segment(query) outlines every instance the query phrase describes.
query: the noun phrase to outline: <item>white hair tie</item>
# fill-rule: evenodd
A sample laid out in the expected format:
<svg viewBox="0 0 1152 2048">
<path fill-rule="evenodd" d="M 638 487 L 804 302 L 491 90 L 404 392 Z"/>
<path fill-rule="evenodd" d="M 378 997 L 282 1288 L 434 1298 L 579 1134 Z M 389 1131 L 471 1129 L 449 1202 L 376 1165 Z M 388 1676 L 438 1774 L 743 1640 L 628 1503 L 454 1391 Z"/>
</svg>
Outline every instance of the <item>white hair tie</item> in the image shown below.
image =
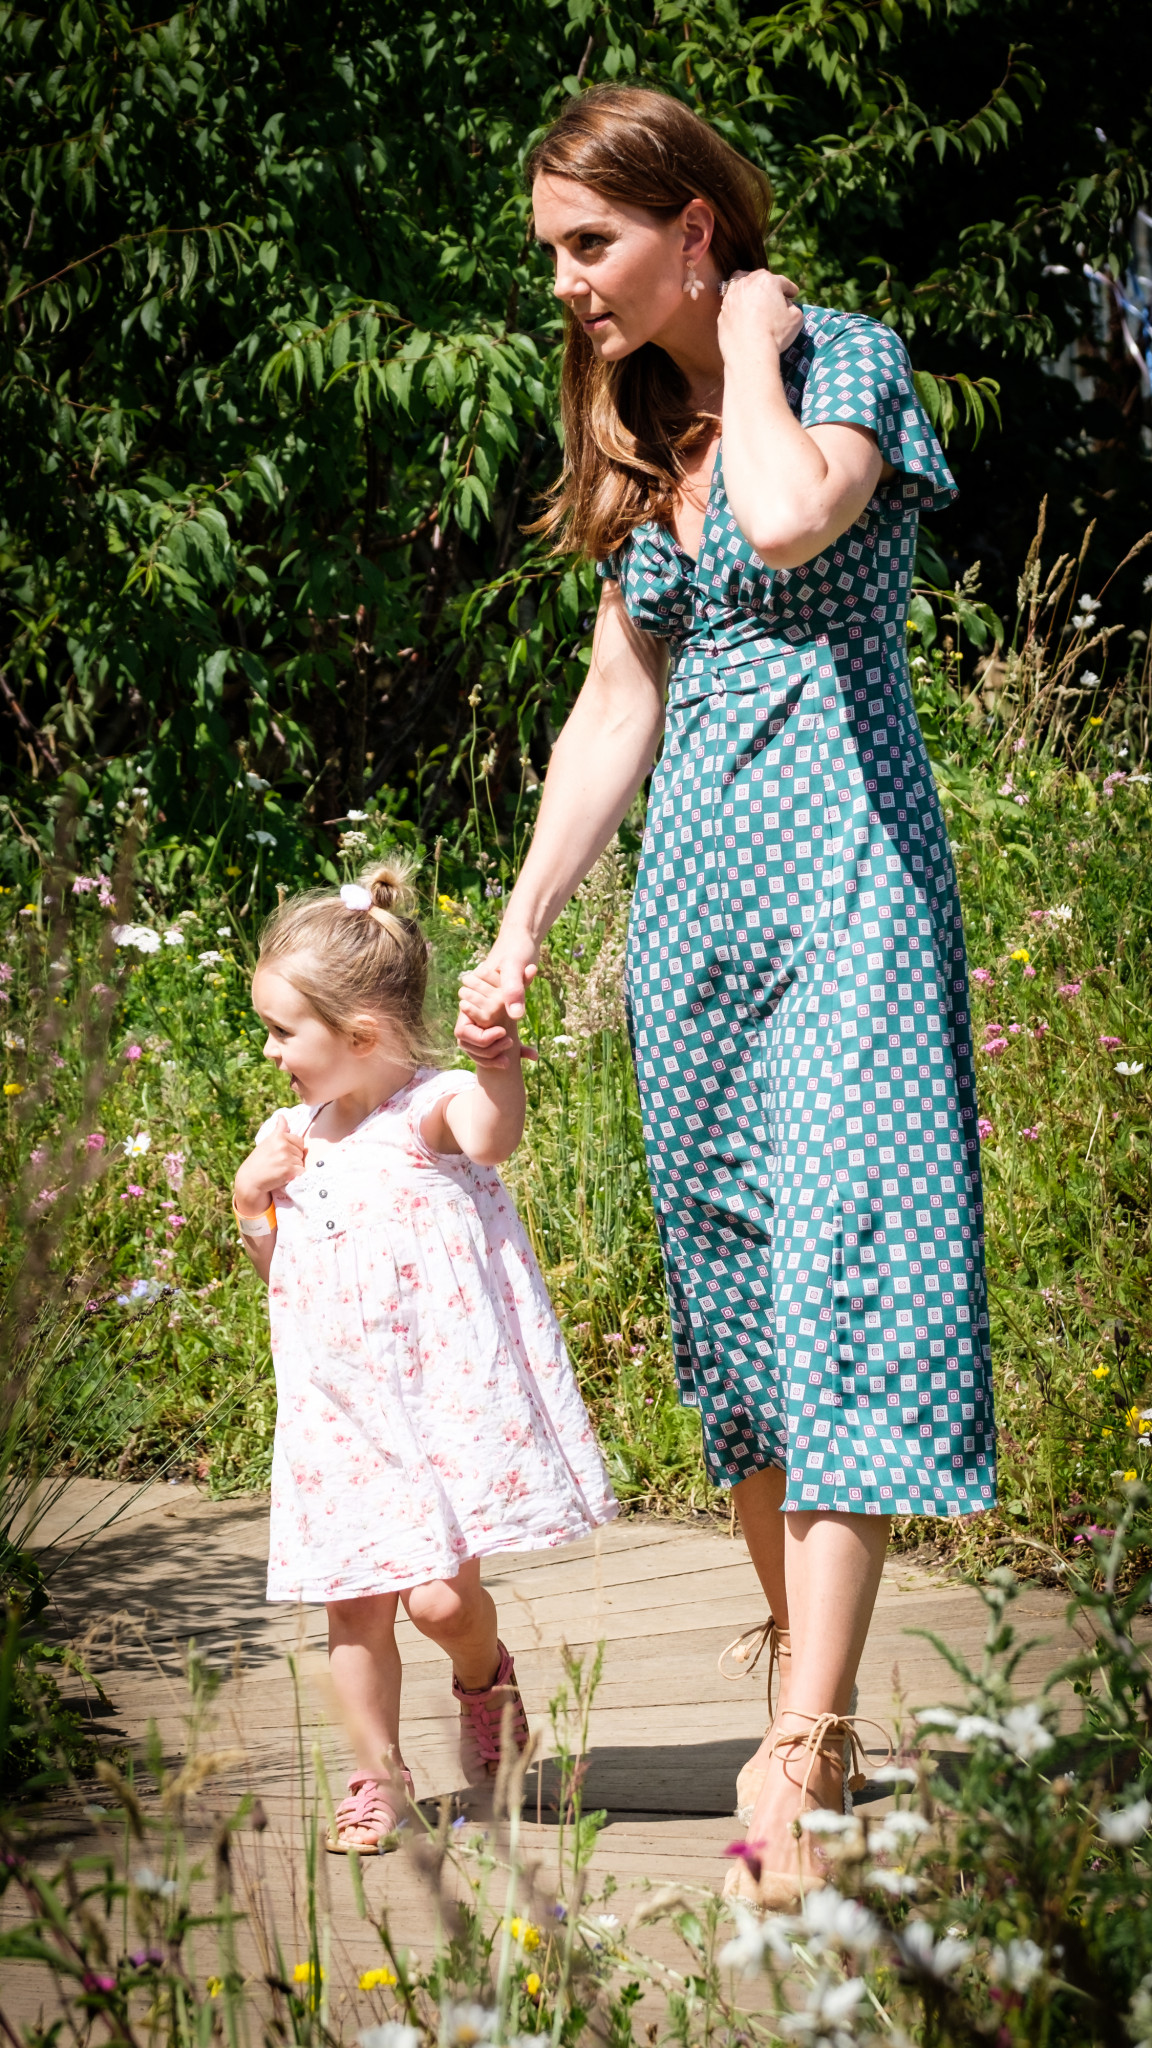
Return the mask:
<svg viewBox="0 0 1152 2048">
<path fill-rule="evenodd" d="M 345 883 L 339 888 L 339 896 L 345 907 L 355 911 L 369 911 L 374 907 L 371 892 L 361 884 Z"/>
</svg>

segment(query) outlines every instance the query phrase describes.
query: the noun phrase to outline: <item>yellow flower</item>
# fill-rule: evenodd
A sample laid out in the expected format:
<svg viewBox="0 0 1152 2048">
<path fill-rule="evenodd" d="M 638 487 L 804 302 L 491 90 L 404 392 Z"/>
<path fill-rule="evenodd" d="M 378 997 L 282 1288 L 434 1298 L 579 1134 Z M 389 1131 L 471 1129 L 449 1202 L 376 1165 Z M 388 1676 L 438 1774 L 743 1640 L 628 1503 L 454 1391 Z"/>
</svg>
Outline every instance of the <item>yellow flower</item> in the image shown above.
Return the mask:
<svg viewBox="0 0 1152 2048">
<path fill-rule="evenodd" d="M 377 1967 L 365 1971 L 359 1976 L 358 1987 L 361 1991 L 370 1991 L 380 1988 L 387 1988 L 395 1986 L 398 1980 L 395 1974 L 387 1967 Z"/>
<path fill-rule="evenodd" d="M 531 1923 L 518 1917 L 512 1919 L 508 1924 L 512 1936 L 526 1951 L 532 1951 L 539 1946 L 541 1938 L 540 1931 Z"/>
<path fill-rule="evenodd" d="M 1126 1411 L 1124 1419 L 1130 1429 L 1138 1430 L 1142 1419 L 1141 1412 L 1137 1407 L 1133 1406 Z"/>
<path fill-rule="evenodd" d="M 295 1964 L 293 1975 L 294 1982 L 301 1984 L 310 1984 L 317 1978 L 322 1983 L 325 1979 L 326 1972 L 321 1968 L 309 1960 Z"/>
<path fill-rule="evenodd" d="M 1104 1364 L 1093 1369 L 1092 1376 L 1098 1380 L 1108 1376 L 1110 1368 Z"/>
<path fill-rule="evenodd" d="M 214 1998 L 218 1997 L 224 1988 L 222 1979 L 216 1976 L 210 1976 L 206 1982 L 206 1989 L 209 1997 Z"/>
<path fill-rule="evenodd" d="M 1090 726 L 1098 726 L 1103 722 L 1100 716 L 1089 717 L 1088 722 Z"/>
<path fill-rule="evenodd" d="M 1107 1428 L 1102 1431 L 1102 1439 L 1108 1439 L 1112 1437 L 1113 1431 L 1109 1428 Z"/>
<path fill-rule="evenodd" d="M 232 865 L 225 868 L 225 872 L 227 876 L 234 878 L 240 875 L 241 870 L 238 866 Z"/>
<path fill-rule="evenodd" d="M 3 1091 L 6 1096 L 12 1097 L 17 1096 L 24 1092 L 23 1085 L 15 1082 L 5 1083 Z"/>
<path fill-rule="evenodd" d="M 1138 1476 L 1136 1470 L 1132 1469 L 1123 1473 L 1123 1480 L 1126 1482 L 1133 1482 L 1137 1480 Z"/>
<path fill-rule="evenodd" d="M 541 1989 L 541 1980 L 537 1972 L 530 1972 L 525 1980 L 525 1989 L 530 1997 L 536 1997 Z"/>
<path fill-rule="evenodd" d="M 29 914 L 34 914 L 38 907 L 34 902 L 23 906 L 20 914 L 24 915 Z"/>
<path fill-rule="evenodd" d="M 1028 964 L 1030 960 L 1030 955 L 1027 949 L 1020 947 L 1013 951 L 1010 957 L 1014 961 L 1023 964 Z"/>
</svg>

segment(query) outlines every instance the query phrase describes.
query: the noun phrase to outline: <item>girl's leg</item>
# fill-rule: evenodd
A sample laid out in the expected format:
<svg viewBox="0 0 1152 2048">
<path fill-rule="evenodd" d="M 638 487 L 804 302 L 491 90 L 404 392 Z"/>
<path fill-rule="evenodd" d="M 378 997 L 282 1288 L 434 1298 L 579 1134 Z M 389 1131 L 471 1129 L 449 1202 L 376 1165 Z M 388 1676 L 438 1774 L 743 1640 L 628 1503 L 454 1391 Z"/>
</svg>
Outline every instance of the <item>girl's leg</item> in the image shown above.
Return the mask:
<svg viewBox="0 0 1152 2048">
<path fill-rule="evenodd" d="M 379 1775 L 393 1756 L 399 1764 L 399 1717 L 402 1669 L 395 1638 L 395 1620 L 399 1596 L 394 1593 L 329 1603 L 327 1608 L 331 1678 L 359 1768 Z"/>
<path fill-rule="evenodd" d="M 733 1499 L 746 1545 L 763 1589 L 771 1615 L 781 1630 L 789 1629 L 788 1590 L 786 1580 L 784 1543 L 786 1518 L 781 1509 L 787 1484 L 783 1469 L 770 1466 L 753 1474 L 733 1487 Z M 758 1751 L 748 1760 L 738 1783 L 738 1805 L 751 1796 L 752 1775 L 761 1769 L 776 1717 L 789 1700 L 791 1657 L 781 1656 L 775 1667 L 773 1720 Z"/>
<path fill-rule="evenodd" d="M 808 1715 L 846 1714 L 873 1612 L 891 1526 L 890 1517 L 822 1512 L 782 1514 L 784 1562 L 792 1643 L 790 1704 L 796 1711 Z M 809 1760 L 797 1745 L 795 1752 L 777 1752 L 769 1764 L 747 1836 L 758 1847 L 766 1870 L 795 1872 L 798 1848 L 790 1829 L 799 1809 L 799 1788 Z M 842 1772 L 832 1759 L 817 1758 L 809 1783 L 809 1803 L 839 1809 L 842 1796 Z M 815 1869 L 807 1835 L 801 1838 L 801 1863 Z M 807 1723 L 783 1721 L 781 1733 L 793 1726 L 802 1736 Z"/>
<path fill-rule="evenodd" d="M 470 1559 L 462 1563 L 455 1578 L 438 1580 L 402 1592 L 403 1605 L 416 1628 L 450 1656 L 455 1678 L 466 1691 L 479 1691 L 493 1684 L 500 1665 L 495 1604 L 480 1580 L 480 1560 Z"/>
</svg>

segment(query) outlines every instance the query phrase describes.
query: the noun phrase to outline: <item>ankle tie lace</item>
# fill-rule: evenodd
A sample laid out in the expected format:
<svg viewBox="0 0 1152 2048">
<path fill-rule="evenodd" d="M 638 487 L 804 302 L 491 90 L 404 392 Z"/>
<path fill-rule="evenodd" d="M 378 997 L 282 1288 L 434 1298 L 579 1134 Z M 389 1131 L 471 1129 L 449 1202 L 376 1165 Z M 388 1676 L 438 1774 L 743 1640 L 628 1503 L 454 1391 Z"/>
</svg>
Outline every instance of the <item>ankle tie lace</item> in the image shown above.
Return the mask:
<svg viewBox="0 0 1152 2048">
<path fill-rule="evenodd" d="M 752 1676 L 764 1651 L 768 1651 L 767 1699 L 770 1716 L 773 1710 L 773 1681 L 775 1676 L 778 1684 L 782 1679 L 782 1663 L 791 1659 L 790 1629 L 780 1626 L 770 1614 L 766 1621 L 745 1631 L 722 1650 L 718 1659 L 718 1671 L 728 1682 L 737 1682 L 743 1677 Z M 733 1671 L 726 1668 L 727 1659 L 739 1668 Z"/>
<path fill-rule="evenodd" d="M 893 1759 L 891 1739 L 883 1726 L 869 1719 L 853 1715 L 841 1716 L 829 1712 L 813 1715 L 794 1709 L 784 1709 L 783 1717 L 796 1718 L 809 1724 L 806 1732 L 779 1733 L 772 1744 L 768 1758 L 774 1757 L 779 1750 L 799 1745 L 808 1755 L 800 1791 L 801 1801 L 807 1796 L 811 1777 L 819 1756 L 835 1763 L 843 1772 L 846 1768 L 844 1751 L 848 1749 L 853 1767 L 847 1780 L 852 1793 L 862 1790 L 868 1781 L 863 1768 L 866 1756 L 858 1730 L 871 1726 L 883 1739 L 886 1746 L 886 1763 Z"/>
</svg>

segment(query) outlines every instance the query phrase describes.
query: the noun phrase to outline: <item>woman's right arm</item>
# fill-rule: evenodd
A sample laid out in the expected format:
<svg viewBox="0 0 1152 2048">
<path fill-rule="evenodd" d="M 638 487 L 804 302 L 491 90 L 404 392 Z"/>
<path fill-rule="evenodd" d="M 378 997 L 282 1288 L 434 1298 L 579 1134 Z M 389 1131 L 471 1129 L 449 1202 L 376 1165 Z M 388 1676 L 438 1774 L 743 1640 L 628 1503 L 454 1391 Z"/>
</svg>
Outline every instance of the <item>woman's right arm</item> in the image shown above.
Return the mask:
<svg viewBox="0 0 1152 2048">
<path fill-rule="evenodd" d="M 587 678 L 552 751 L 530 850 L 506 908 L 498 940 L 479 971 L 487 982 L 499 985 L 501 999 L 511 1018 L 523 1017 L 525 982 L 533 977 L 542 939 L 615 833 L 654 762 L 663 727 L 668 658 L 666 642 L 639 630 L 629 617 L 617 582 L 605 581 L 599 605 Z M 476 1050 L 489 1050 L 478 1042 L 502 1034 L 479 1031 Z M 460 1042 L 476 1056 L 467 1036 Z"/>
</svg>

